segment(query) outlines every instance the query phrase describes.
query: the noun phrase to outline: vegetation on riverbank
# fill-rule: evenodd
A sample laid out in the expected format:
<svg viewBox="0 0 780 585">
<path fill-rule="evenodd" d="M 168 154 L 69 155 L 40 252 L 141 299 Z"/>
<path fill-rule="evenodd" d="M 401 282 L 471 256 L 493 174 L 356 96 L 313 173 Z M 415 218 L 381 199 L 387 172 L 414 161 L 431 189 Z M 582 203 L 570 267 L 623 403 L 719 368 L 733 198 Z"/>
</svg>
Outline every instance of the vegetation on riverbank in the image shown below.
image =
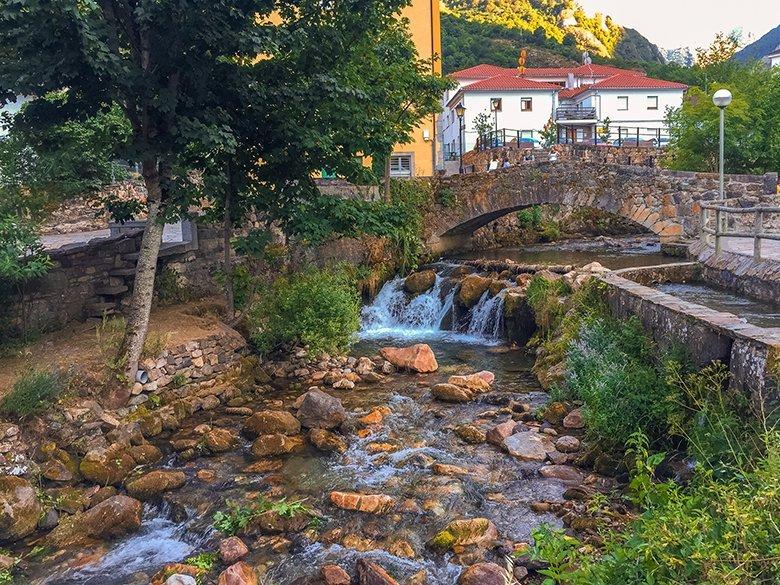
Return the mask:
<svg viewBox="0 0 780 585">
<path fill-rule="evenodd" d="M 540 345 L 539 368 L 562 367 L 551 393 L 554 399 L 581 402 L 589 438 L 600 448 L 622 459 L 624 450 L 634 461 L 624 499 L 631 511 L 621 530 L 602 528 L 599 539 L 582 542 L 561 531 L 542 526 L 535 533 L 535 556 L 549 564 L 546 583 L 622 585 L 626 583 L 716 583 L 720 584 L 775 583 L 780 575 L 780 528 L 775 521 L 780 511 L 780 434 L 749 408 L 746 399 L 728 388 L 728 372 L 717 363 L 695 372 L 681 352 L 659 352 L 636 321 L 621 322 L 607 315 L 596 283 L 592 281 L 568 296 L 566 287 L 537 277 L 529 288 L 529 300 L 541 328 L 536 339 Z M 663 467 L 668 478 L 670 460 L 683 458 L 693 472 L 687 484 L 659 480 L 658 468 Z M 589 506 L 596 526 L 604 517 L 614 517 L 607 502 L 595 500 Z"/>
</svg>

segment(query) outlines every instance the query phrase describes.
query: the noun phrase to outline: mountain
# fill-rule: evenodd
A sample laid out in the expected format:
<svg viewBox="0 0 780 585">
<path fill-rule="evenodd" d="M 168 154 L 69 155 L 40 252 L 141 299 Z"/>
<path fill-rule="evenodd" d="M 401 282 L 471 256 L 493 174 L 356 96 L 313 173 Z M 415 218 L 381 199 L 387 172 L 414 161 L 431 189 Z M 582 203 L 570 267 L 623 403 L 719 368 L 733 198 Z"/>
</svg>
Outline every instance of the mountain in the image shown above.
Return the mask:
<svg viewBox="0 0 780 585">
<path fill-rule="evenodd" d="M 519 48 L 529 48 L 528 66 L 550 66 L 565 65 L 581 61 L 582 51 L 587 51 L 594 57 L 602 59 L 618 58 L 627 61 L 645 61 L 663 63 L 664 58 L 657 46 L 633 29 L 622 27 L 609 16 L 598 13 L 590 16 L 573 0 L 442 0 L 442 33 L 445 71 L 451 71 L 483 62 L 507 66 L 516 65 Z"/>
<path fill-rule="evenodd" d="M 777 27 L 771 30 L 754 42 L 746 46 L 735 54 L 734 59 L 741 62 L 745 62 L 759 59 L 773 51 L 776 47 L 780 46 L 780 24 Z"/>
</svg>

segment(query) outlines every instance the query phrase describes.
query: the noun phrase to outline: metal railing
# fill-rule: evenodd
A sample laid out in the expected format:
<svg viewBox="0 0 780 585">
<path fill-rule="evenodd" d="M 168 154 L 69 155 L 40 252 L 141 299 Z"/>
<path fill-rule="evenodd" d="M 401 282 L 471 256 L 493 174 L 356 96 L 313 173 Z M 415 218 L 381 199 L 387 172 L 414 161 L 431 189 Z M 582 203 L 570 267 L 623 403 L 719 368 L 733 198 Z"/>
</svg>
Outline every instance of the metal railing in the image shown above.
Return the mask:
<svg viewBox="0 0 780 585">
<path fill-rule="evenodd" d="M 535 136 L 539 133 L 533 130 L 519 130 L 503 128 L 503 129 L 494 130 L 479 136 L 475 146 L 475 150 L 481 151 L 508 146 L 520 148 L 531 148 L 541 144 L 539 139 Z"/>
<path fill-rule="evenodd" d="M 561 106 L 556 109 L 556 121 L 567 120 L 597 120 L 597 112 L 595 107 L 569 106 Z"/>
<path fill-rule="evenodd" d="M 738 208 L 712 203 L 701 203 L 701 240 L 706 244 L 710 244 L 710 236 L 714 236 L 716 253 L 722 251 L 723 237 L 753 239 L 753 257 L 756 261 L 761 260 L 762 240 L 771 240 L 780 241 L 780 223 L 774 233 L 767 230 L 767 216 L 771 214 L 780 214 L 780 207 L 761 206 L 745 208 Z M 753 215 L 752 222 L 748 220 L 741 220 L 740 225 L 736 225 L 729 229 L 728 214 L 745 215 Z M 710 219 L 714 216 L 715 228 L 709 227 Z"/>
<path fill-rule="evenodd" d="M 559 125 L 558 134 L 558 144 L 582 144 L 627 147 L 640 147 L 663 148 L 669 144 L 669 133 L 667 128 L 658 128 L 654 129 L 630 126 L 596 126 L 592 137 L 584 138 L 578 138 L 577 133 L 581 126 Z"/>
</svg>

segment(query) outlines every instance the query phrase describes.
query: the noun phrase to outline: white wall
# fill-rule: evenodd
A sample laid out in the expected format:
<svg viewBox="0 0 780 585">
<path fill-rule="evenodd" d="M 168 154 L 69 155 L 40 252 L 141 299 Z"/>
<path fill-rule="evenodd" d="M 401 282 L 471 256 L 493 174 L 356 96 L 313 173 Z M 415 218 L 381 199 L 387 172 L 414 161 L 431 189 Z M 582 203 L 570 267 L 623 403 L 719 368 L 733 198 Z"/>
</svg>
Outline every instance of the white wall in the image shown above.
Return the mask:
<svg viewBox="0 0 780 585">
<path fill-rule="evenodd" d="M 769 59 L 769 63 L 770 67 L 780 67 L 780 55 L 776 55 L 778 56 L 774 56 Z"/>
<path fill-rule="evenodd" d="M 683 90 L 637 89 L 629 90 L 598 90 L 598 92 L 588 93 L 576 103 L 584 107 L 596 107 L 599 122 L 609 117 L 613 127 L 623 124 L 627 126 L 653 128 L 665 127 L 665 117 L 669 108 L 678 108 L 682 105 L 683 97 Z M 621 95 L 628 97 L 628 110 L 618 110 L 618 99 Z M 658 96 L 658 108 L 654 110 L 648 109 L 648 96 Z"/>
<path fill-rule="evenodd" d="M 502 111 L 498 112 L 497 125 L 498 129 L 525 130 L 532 130 L 538 139 L 538 134 L 551 117 L 557 104 L 557 92 L 549 90 L 516 90 L 518 91 L 472 92 L 464 92 L 462 103 L 466 109 L 464 120 L 464 151 L 472 150 L 476 142 L 475 118 L 481 113 L 487 113 L 493 122 L 493 116 L 490 110 L 490 102 L 492 98 L 502 98 Z M 458 150 L 459 122 L 453 111 L 445 107 L 442 117 L 442 144 Z M 520 110 L 521 98 L 532 98 L 532 111 L 524 112 Z"/>
</svg>

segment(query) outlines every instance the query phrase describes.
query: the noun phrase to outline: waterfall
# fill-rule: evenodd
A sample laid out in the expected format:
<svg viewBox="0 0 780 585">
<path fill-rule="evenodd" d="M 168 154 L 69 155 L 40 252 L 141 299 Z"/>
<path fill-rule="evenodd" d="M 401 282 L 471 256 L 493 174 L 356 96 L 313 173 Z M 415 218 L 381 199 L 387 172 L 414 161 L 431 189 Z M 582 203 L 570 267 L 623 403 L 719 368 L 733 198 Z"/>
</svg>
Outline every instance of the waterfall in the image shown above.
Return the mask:
<svg viewBox="0 0 780 585">
<path fill-rule="evenodd" d="M 404 289 L 404 278 L 397 277 L 385 284 L 371 304 L 363 307 L 361 337 L 365 339 L 388 338 L 418 339 L 443 338 L 470 343 L 497 343 L 502 339 L 504 292 L 492 297 L 487 290 L 475 306 L 461 319 L 455 320 L 454 303 L 457 286 L 449 279 L 437 274 L 434 286 L 426 292 L 412 297 Z"/>
</svg>

